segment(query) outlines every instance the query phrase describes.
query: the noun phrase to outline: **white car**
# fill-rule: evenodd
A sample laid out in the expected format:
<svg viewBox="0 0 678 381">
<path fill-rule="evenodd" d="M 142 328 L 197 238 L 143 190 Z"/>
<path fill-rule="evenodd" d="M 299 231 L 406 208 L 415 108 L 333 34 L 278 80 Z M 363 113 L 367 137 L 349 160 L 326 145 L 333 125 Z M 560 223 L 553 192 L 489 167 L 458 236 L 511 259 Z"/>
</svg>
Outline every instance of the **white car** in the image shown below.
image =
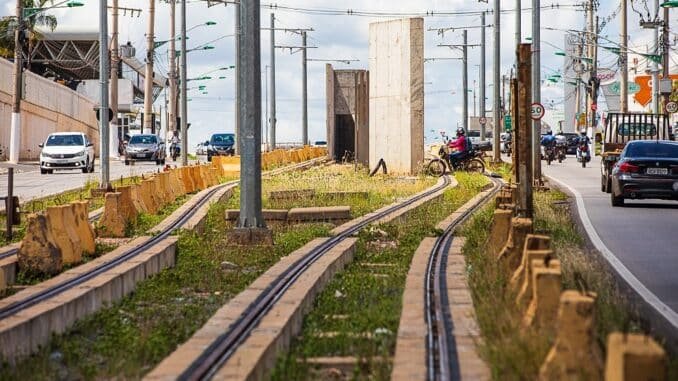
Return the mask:
<svg viewBox="0 0 678 381">
<path fill-rule="evenodd" d="M 47 138 L 45 142 L 39 145 L 42 149 L 40 155 L 40 169 L 42 174 L 52 173 L 56 169 L 79 169 L 84 173 L 90 173 L 94 172 L 95 159 L 94 156 L 94 148 L 88 137 L 84 133 L 76 132 L 60 132 L 50 134 Z"/>
</svg>

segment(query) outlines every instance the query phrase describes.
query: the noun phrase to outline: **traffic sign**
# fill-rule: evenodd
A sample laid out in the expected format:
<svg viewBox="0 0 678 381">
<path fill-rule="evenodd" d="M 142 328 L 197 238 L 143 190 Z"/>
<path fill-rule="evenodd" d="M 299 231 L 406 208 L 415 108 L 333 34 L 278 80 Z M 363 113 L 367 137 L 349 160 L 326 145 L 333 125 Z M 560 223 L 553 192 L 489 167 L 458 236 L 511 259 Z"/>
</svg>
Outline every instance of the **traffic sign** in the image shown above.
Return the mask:
<svg viewBox="0 0 678 381">
<path fill-rule="evenodd" d="M 665 108 L 666 112 L 670 114 L 678 112 L 678 102 L 673 101 L 669 101 L 665 106 Z"/>
<path fill-rule="evenodd" d="M 108 111 L 108 121 L 110 122 L 113 118 L 113 113 L 112 109 L 109 108 Z M 99 122 L 101 120 L 100 117 L 100 109 L 96 109 L 96 118 Z"/>
<path fill-rule="evenodd" d="M 543 105 L 539 103 L 534 103 L 530 106 L 531 112 L 531 119 L 536 121 L 542 119 L 545 113 L 545 110 Z"/>
<path fill-rule="evenodd" d="M 506 115 L 504 118 L 504 128 L 506 132 L 510 132 L 512 128 L 512 122 L 511 117 L 510 115 Z"/>
<path fill-rule="evenodd" d="M 481 117 L 479 118 L 479 122 L 481 125 L 485 125 L 487 121 L 486 117 Z"/>
</svg>

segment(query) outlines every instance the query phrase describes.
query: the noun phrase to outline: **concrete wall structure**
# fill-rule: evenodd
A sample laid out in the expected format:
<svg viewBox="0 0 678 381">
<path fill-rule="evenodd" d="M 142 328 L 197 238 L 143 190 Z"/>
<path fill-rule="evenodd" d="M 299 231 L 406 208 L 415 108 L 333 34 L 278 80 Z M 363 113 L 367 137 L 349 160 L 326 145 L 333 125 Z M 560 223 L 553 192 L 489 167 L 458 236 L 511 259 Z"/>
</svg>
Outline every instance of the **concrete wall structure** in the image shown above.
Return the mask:
<svg viewBox="0 0 678 381">
<path fill-rule="evenodd" d="M 369 158 L 370 167 L 376 166 L 380 159 L 384 159 L 390 173 L 415 173 L 423 162 L 424 156 L 424 22 L 422 18 L 412 18 L 370 24 L 369 62 L 370 82 L 369 90 L 370 104 L 369 110 L 370 120 Z"/>
<path fill-rule="evenodd" d="M 96 102 L 77 93 L 67 87 L 32 73 L 24 71 L 24 96 L 21 104 L 22 124 L 20 160 L 37 160 L 40 152 L 38 144 L 43 143 L 49 133 L 60 131 L 74 131 L 86 133 L 94 144 L 95 149 L 98 155 L 99 143 L 99 134 L 94 109 Z M 9 146 L 13 88 L 13 63 L 4 59 L 0 59 L 0 139 L 1 159 L 5 161 Z"/>
<path fill-rule="evenodd" d="M 365 70 L 334 70 L 331 64 L 326 65 L 327 121 L 327 139 L 329 156 L 337 161 L 342 158 L 346 150 L 353 152 L 358 162 L 365 165 L 369 165 L 369 73 Z"/>
</svg>

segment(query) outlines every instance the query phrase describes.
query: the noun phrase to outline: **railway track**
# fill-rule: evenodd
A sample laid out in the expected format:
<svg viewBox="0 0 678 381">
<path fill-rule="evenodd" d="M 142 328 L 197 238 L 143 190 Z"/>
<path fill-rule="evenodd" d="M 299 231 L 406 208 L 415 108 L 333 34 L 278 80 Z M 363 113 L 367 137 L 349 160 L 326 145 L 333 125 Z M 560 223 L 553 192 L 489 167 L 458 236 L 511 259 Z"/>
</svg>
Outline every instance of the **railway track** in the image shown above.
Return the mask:
<svg viewBox="0 0 678 381">
<path fill-rule="evenodd" d="M 460 212 L 451 222 L 436 240 L 431 251 L 426 268 L 425 278 L 425 319 L 427 332 L 426 339 L 426 362 L 428 381 L 442 380 L 460 380 L 460 370 L 455 347 L 454 339 L 451 335 L 454 330 L 448 297 L 447 286 L 447 258 L 454 239 L 454 232 L 459 227 L 476 211 L 488 202 L 500 189 L 500 181 L 492 179 L 493 188 L 474 204 Z"/>
<path fill-rule="evenodd" d="M 212 200 L 213 196 L 226 187 L 238 185 L 239 180 L 234 180 L 213 187 L 200 196 L 194 207 L 189 209 L 155 235 L 138 246 L 126 251 L 115 259 L 94 268 L 90 271 L 44 289 L 16 302 L 0 307 L 0 320 L 10 317 L 28 308 L 74 288 L 138 256 L 158 243 L 162 241 L 184 225 L 206 204 Z M 318 161 L 312 160 L 311 161 L 292 166 L 285 167 L 264 173 L 268 176 L 292 170 L 301 169 L 315 164 Z M 0 259 L 15 255 L 18 249 L 14 249 L 4 254 Z"/>
<path fill-rule="evenodd" d="M 215 339 L 179 376 L 178 380 L 205 380 L 212 379 L 235 352 L 240 345 L 246 340 L 268 312 L 282 296 L 308 268 L 321 258 L 325 254 L 343 241 L 372 223 L 381 219 L 388 215 L 403 209 L 444 189 L 450 185 L 451 179 L 446 175 L 439 184 L 401 203 L 385 208 L 339 233 L 315 248 L 289 267 L 281 274 L 246 308 L 245 313 L 240 316 L 229 326 L 228 330 Z"/>
</svg>

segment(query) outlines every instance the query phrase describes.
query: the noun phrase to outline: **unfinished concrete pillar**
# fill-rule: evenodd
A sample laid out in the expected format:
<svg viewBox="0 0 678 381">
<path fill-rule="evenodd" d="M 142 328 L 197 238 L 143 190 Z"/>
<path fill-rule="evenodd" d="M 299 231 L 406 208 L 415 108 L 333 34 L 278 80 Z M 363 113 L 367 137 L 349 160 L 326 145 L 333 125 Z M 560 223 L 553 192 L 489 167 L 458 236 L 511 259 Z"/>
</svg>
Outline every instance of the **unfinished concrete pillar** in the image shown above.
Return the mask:
<svg viewBox="0 0 678 381">
<path fill-rule="evenodd" d="M 17 255 L 19 268 L 30 273 L 38 273 L 52 275 L 61 272 L 63 265 L 61 251 L 57 244 L 55 239 L 49 226 L 48 217 L 43 214 L 32 214 L 27 218 L 26 232 L 21 244 Z"/>
<path fill-rule="evenodd" d="M 122 194 L 118 192 L 114 193 L 106 193 L 105 200 L 104 212 L 98 222 L 97 228 L 97 232 L 100 237 L 115 238 L 120 238 L 125 237 L 127 221 L 124 215 L 123 209 L 121 205 L 122 198 Z"/>
<path fill-rule="evenodd" d="M 72 205 L 62 205 L 58 206 L 47 207 L 46 213 L 49 222 L 48 227 L 52 230 L 52 234 L 57 245 L 60 249 L 64 265 L 81 263 L 83 251 L 81 240 L 75 228 L 75 222 L 74 209 Z"/>
<path fill-rule="evenodd" d="M 525 327 L 535 326 L 542 327 L 546 327 L 552 325 L 556 320 L 560 296 L 562 287 L 561 282 L 561 270 L 559 260 L 543 261 L 536 260 L 532 262 L 532 282 L 533 288 L 532 299 L 524 317 L 523 323 Z"/>
<path fill-rule="evenodd" d="M 499 255 L 499 259 L 505 261 L 511 273 L 515 272 L 522 260 L 522 252 L 527 235 L 532 233 L 533 225 L 532 220 L 528 218 L 513 218 L 511 222 L 511 229 L 507 243 L 501 251 Z"/>
<path fill-rule="evenodd" d="M 79 201 L 72 203 L 74 210 L 75 224 L 75 228 L 81 241 L 83 252 L 89 254 L 94 254 L 96 250 L 95 233 L 93 228 L 89 221 L 89 201 Z"/>
<path fill-rule="evenodd" d="M 638 334 L 613 333 L 608 336 L 607 355 L 605 370 L 605 381 L 663 381 L 667 380 L 667 365 L 666 354 L 663 348 L 656 343 L 651 337 Z"/>
<path fill-rule="evenodd" d="M 595 339 L 594 312 L 595 295 L 584 295 L 577 291 L 568 290 L 561 294 L 557 320 L 557 333 L 556 340 L 539 372 L 539 380 L 543 381 L 558 380 L 600 380 L 602 376 L 602 358 Z"/>
<path fill-rule="evenodd" d="M 369 84 L 369 167 L 374 168 L 382 158 L 391 173 L 416 173 L 423 163 L 424 157 L 424 23 L 422 17 L 370 23 L 369 64 L 370 79 Z"/>
<path fill-rule="evenodd" d="M 525 243 L 523 248 L 522 259 L 518 268 L 511 277 L 510 286 L 514 289 L 521 286 L 524 282 L 524 275 L 526 275 L 529 267 L 530 261 L 527 254 L 531 251 L 541 251 L 549 249 L 551 240 L 549 236 L 529 234 L 526 237 Z M 532 259 L 545 259 L 542 257 L 536 257 Z M 554 253 L 549 253 L 552 258 Z"/>
<path fill-rule="evenodd" d="M 491 224 L 490 231 L 488 238 L 488 245 L 487 245 L 489 253 L 492 257 L 496 257 L 501 251 L 506 244 L 509 237 L 511 226 L 511 220 L 514 214 L 509 210 L 501 210 L 498 209 L 494 211 L 493 220 Z"/>
<path fill-rule="evenodd" d="M 142 211 L 135 204 L 133 194 L 133 187 L 137 187 L 136 186 L 125 186 L 117 187 L 116 191 L 121 194 L 120 199 L 120 208 L 123 215 L 126 220 L 131 222 L 136 220 L 137 215 Z"/>
<path fill-rule="evenodd" d="M 153 214 L 157 213 L 158 210 L 158 206 L 156 202 L 156 198 L 153 196 L 154 186 L 153 187 L 154 180 L 150 179 L 142 181 L 140 185 L 140 190 L 139 188 L 141 198 L 146 208 L 146 213 Z"/>
<path fill-rule="evenodd" d="M 525 267 L 523 268 L 519 268 L 512 279 L 510 285 L 513 289 L 518 288 L 518 293 L 516 297 L 516 304 L 523 308 L 527 307 L 531 302 L 533 294 L 533 279 L 532 272 L 533 268 L 532 263 L 541 263 L 548 258 L 552 258 L 555 253 L 551 250 L 529 250 L 524 253 Z"/>
</svg>

